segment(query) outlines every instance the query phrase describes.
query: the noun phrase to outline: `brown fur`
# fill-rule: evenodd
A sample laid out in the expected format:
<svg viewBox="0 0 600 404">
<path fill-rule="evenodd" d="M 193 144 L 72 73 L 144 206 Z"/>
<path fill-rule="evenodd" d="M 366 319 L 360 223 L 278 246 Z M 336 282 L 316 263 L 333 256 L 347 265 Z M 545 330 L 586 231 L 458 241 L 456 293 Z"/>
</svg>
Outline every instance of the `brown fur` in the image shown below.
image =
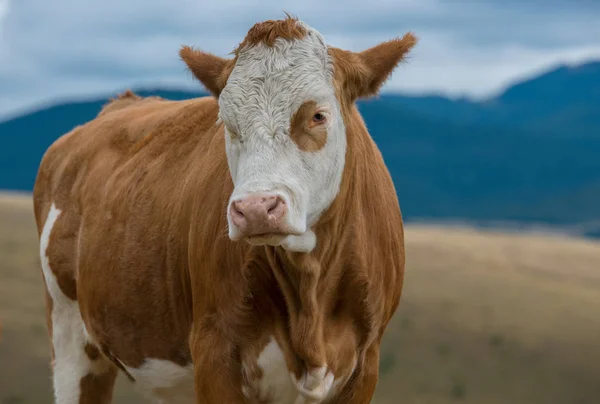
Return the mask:
<svg viewBox="0 0 600 404">
<path fill-rule="evenodd" d="M 188 46 L 184 46 L 180 51 L 180 56 L 193 74 L 206 88 L 211 93 L 217 98 L 225 86 L 228 78 L 235 65 L 235 61 L 219 57 L 209 53 L 196 50 Z"/>
<path fill-rule="evenodd" d="M 84 350 L 89 359 L 92 361 L 98 360 L 100 357 L 100 352 L 97 347 L 89 343 L 87 343 L 84 348 Z"/>
<path fill-rule="evenodd" d="M 301 150 L 309 152 L 317 152 L 325 146 L 327 139 L 327 129 L 322 125 L 317 125 L 312 122 L 312 119 L 316 111 L 316 104 L 313 100 L 302 104 L 291 119 L 290 130 L 290 136 L 292 139 Z"/>
<path fill-rule="evenodd" d="M 79 401 L 79 404 L 110 404 L 112 401 L 112 395 L 117 374 L 116 368 L 112 367 L 100 374 L 89 373 L 81 379 L 80 384 L 81 393 Z"/>
<path fill-rule="evenodd" d="M 335 68 L 339 71 L 338 78 L 343 81 L 344 97 L 351 101 L 361 98 L 374 96 L 378 93 L 381 87 L 390 76 L 396 66 L 417 43 L 417 39 L 412 33 L 407 33 L 403 37 L 384 42 L 366 50 L 358 53 L 348 51 L 333 47 L 329 47 L 329 54 L 333 58 Z"/>
<path fill-rule="evenodd" d="M 226 160 L 223 125 L 216 125 L 218 105 L 212 97 L 177 102 L 155 99 L 143 101 L 129 95 L 124 99 L 133 101 L 125 108 L 115 108 L 57 140 L 43 157 L 34 189 L 35 214 L 40 233 L 53 202 L 63 212 L 53 228 L 48 253 L 61 288 L 68 296 L 78 299 L 84 322 L 96 348 L 118 366 L 139 367 L 146 357 L 169 360 L 181 365 L 194 362 L 197 403 L 246 403 L 240 387 L 250 379 L 262 377 L 260 370 L 250 366 L 248 374 L 241 373 L 241 363 L 254 363 L 271 335 L 276 336 L 290 368 L 298 377 L 307 369 L 325 364 L 339 378 L 345 379 L 333 403 L 368 403 L 377 384 L 380 341 L 401 297 L 404 267 L 404 246 L 402 221 L 394 186 L 381 156 L 353 102 L 356 97 L 377 90 L 409 45 L 382 45 L 357 55 L 333 50 L 336 87 L 347 132 L 347 152 L 340 193 L 315 226 L 318 244 L 311 254 L 289 253 L 278 247 L 255 247 L 243 242 L 231 242 L 227 236 L 226 204 L 233 187 Z M 231 62 L 187 50 L 184 59 L 202 82 L 211 85 L 217 96 Z M 114 380 L 110 374 L 97 383 L 92 375 L 82 379 L 82 391 L 102 397 L 111 393 Z M 301 140 L 310 134 L 298 132 L 309 113 L 299 112 L 291 128 L 296 142 L 307 149 L 321 145 L 319 140 Z M 383 70 L 351 65 L 351 61 L 374 64 Z M 82 402 L 106 402 L 87 393 Z"/>
<path fill-rule="evenodd" d="M 129 89 L 124 92 L 120 94 L 115 98 L 108 101 L 102 108 L 98 116 L 101 116 L 107 113 L 125 108 L 131 105 L 136 104 L 140 102 L 146 102 L 160 99 L 160 97 L 152 96 L 154 97 L 141 97 L 135 94 Z"/>
<path fill-rule="evenodd" d="M 282 20 L 269 20 L 257 23 L 249 30 L 245 38 L 238 46 L 234 52 L 237 56 L 245 48 L 254 46 L 263 43 L 270 47 L 274 46 L 275 42 L 278 38 L 289 41 L 297 39 L 302 39 L 306 36 L 307 32 L 302 26 L 298 24 L 298 19 L 287 15 L 287 18 Z"/>
</svg>

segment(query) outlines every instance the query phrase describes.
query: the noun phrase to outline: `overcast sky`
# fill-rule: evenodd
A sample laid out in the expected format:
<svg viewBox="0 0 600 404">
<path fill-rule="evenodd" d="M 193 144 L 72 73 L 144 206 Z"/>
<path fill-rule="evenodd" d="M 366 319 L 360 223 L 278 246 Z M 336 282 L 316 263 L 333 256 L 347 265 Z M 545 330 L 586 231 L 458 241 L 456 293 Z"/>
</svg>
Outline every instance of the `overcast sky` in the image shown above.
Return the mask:
<svg viewBox="0 0 600 404">
<path fill-rule="evenodd" d="M 250 27 L 257 21 L 282 18 L 284 9 L 321 31 L 329 44 L 357 51 L 412 30 L 420 39 L 409 61 L 398 68 L 384 90 L 416 93 L 433 92 L 456 96 L 485 97 L 496 93 L 515 80 L 535 74 L 559 63 L 575 63 L 600 58 L 600 0 L 408 0 L 296 0 L 210 0 L 0 0 L 0 119 L 32 107 L 59 99 L 110 93 L 128 87 L 160 84 L 200 89 L 177 56 L 180 46 L 186 43 L 225 57 L 241 40 Z"/>
</svg>

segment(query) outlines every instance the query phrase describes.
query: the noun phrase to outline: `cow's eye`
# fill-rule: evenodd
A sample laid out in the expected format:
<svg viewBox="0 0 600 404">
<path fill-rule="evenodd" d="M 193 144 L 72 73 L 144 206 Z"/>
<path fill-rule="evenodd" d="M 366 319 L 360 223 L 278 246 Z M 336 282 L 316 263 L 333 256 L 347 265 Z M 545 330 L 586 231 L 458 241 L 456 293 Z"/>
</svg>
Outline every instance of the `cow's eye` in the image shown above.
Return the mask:
<svg viewBox="0 0 600 404">
<path fill-rule="evenodd" d="M 325 114 L 318 112 L 313 115 L 313 122 L 317 123 L 321 123 L 325 121 L 326 119 L 326 118 Z"/>
</svg>

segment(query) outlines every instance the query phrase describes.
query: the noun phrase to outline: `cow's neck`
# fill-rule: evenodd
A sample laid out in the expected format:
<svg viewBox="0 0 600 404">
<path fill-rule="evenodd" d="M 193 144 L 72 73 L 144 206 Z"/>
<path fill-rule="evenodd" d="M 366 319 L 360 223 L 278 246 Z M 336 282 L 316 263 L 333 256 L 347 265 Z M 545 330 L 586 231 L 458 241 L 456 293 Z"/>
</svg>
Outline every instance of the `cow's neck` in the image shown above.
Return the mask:
<svg viewBox="0 0 600 404">
<path fill-rule="evenodd" d="M 323 214 L 314 230 L 317 237 L 317 247 L 310 253 L 289 252 L 280 247 L 266 249 L 271 269 L 285 297 L 290 324 L 290 341 L 295 352 L 307 365 L 316 367 L 325 365 L 326 361 L 324 334 L 324 325 L 326 318 L 336 310 L 336 302 L 339 295 L 343 277 L 349 276 L 350 263 L 354 258 L 352 242 L 355 238 L 351 234 L 356 230 L 353 221 L 359 202 L 359 191 L 362 185 L 356 153 L 356 149 L 364 139 L 357 139 L 354 130 L 347 130 L 348 140 L 345 166 L 340 191 L 330 208 Z M 346 115 L 354 119 L 349 125 L 362 125 L 360 118 L 352 107 Z M 359 135 L 368 136 L 366 130 Z"/>
</svg>

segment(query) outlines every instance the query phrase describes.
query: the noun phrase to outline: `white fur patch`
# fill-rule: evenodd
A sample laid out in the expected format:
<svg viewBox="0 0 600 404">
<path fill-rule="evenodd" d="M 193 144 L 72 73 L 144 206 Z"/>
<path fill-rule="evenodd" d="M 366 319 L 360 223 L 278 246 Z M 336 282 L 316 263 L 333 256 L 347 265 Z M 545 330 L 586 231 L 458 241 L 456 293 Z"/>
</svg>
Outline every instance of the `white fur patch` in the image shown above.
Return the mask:
<svg viewBox="0 0 600 404">
<path fill-rule="evenodd" d="M 194 379 L 194 368 L 192 363 L 184 367 L 169 361 L 150 358 L 145 360 L 143 365 L 139 368 L 125 367 L 136 381 L 136 387 L 143 393 L 155 399 L 160 403 L 171 404 L 186 404 L 195 402 Z"/>
<path fill-rule="evenodd" d="M 262 378 L 251 381 L 252 385 L 250 389 L 243 388 L 247 395 L 251 391 L 257 393 L 259 401 L 274 404 L 317 404 L 322 403 L 331 396 L 334 379 L 333 373 L 327 371 L 325 367 L 317 369 L 310 374 L 306 373 L 300 380 L 296 380 L 294 375 L 289 371 L 284 354 L 276 340 L 272 337 L 258 357 L 257 363 L 262 371 Z"/>
<path fill-rule="evenodd" d="M 306 231 L 306 232 L 299 236 L 293 235 L 286 236 L 280 245 L 285 249 L 290 251 L 310 253 L 314 249 L 316 245 L 316 236 L 314 232 L 310 229 Z"/>
<path fill-rule="evenodd" d="M 283 352 L 275 339 L 271 337 L 270 341 L 264 348 L 258 358 L 257 362 L 263 373 L 262 378 L 256 382 L 255 390 L 259 392 L 259 399 L 275 404 L 282 403 L 293 403 L 298 395 L 298 392 L 292 382 Z"/>
<path fill-rule="evenodd" d="M 241 51 L 225 87 L 219 97 L 219 119 L 224 123 L 227 159 L 235 188 L 229 202 L 257 192 L 273 192 L 282 197 L 288 207 L 286 223 L 295 236 L 286 238 L 282 245 L 286 249 L 305 252 L 313 249 L 317 241 L 311 230 L 321 214 L 328 208 L 338 194 L 345 162 L 346 144 L 346 132 L 333 82 L 333 63 L 328 53 L 324 39 L 317 31 L 302 22 L 297 22 L 306 29 L 307 35 L 303 39 L 289 40 L 278 38 L 272 48 L 262 43 Z M 327 108 L 327 140 L 323 148 L 315 152 L 302 151 L 291 138 L 289 133 L 291 120 L 300 106 L 307 101 L 315 101 L 318 108 Z M 229 235 L 233 240 L 239 235 L 235 227 L 229 220 Z"/>
<path fill-rule="evenodd" d="M 80 380 L 89 373 L 102 374 L 108 369 L 109 364 L 101 358 L 95 361 L 90 360 L 84 350 L 88 341 L 77 301 L 73 301 L 64 295 L 50 266 L 47 251 L 52 230 L 61 212 L 53 203 L 43 228 L 40 240 L 40 255 L 43 274 L 46 282 L 48 291 L 53 301 L 53 306 L 51 314 L 52 328 L 52 343 L 54 348 L 55 358 L 53 370 L 53 386 L 57 404 L 78 404 L 80 397 Z"/>
<path fill-rule="evenodd" d="M 306 371 L 302 377 L 298 380 L 293 373 L 291 377 L 296 387 L 304 399 L 309 403 L 321 403 L 327 398 L 333 385 L 335 378 L 332 372 L 328 371 L 326 365 L 312 370 L 310 372 Z"/>
</svg>

